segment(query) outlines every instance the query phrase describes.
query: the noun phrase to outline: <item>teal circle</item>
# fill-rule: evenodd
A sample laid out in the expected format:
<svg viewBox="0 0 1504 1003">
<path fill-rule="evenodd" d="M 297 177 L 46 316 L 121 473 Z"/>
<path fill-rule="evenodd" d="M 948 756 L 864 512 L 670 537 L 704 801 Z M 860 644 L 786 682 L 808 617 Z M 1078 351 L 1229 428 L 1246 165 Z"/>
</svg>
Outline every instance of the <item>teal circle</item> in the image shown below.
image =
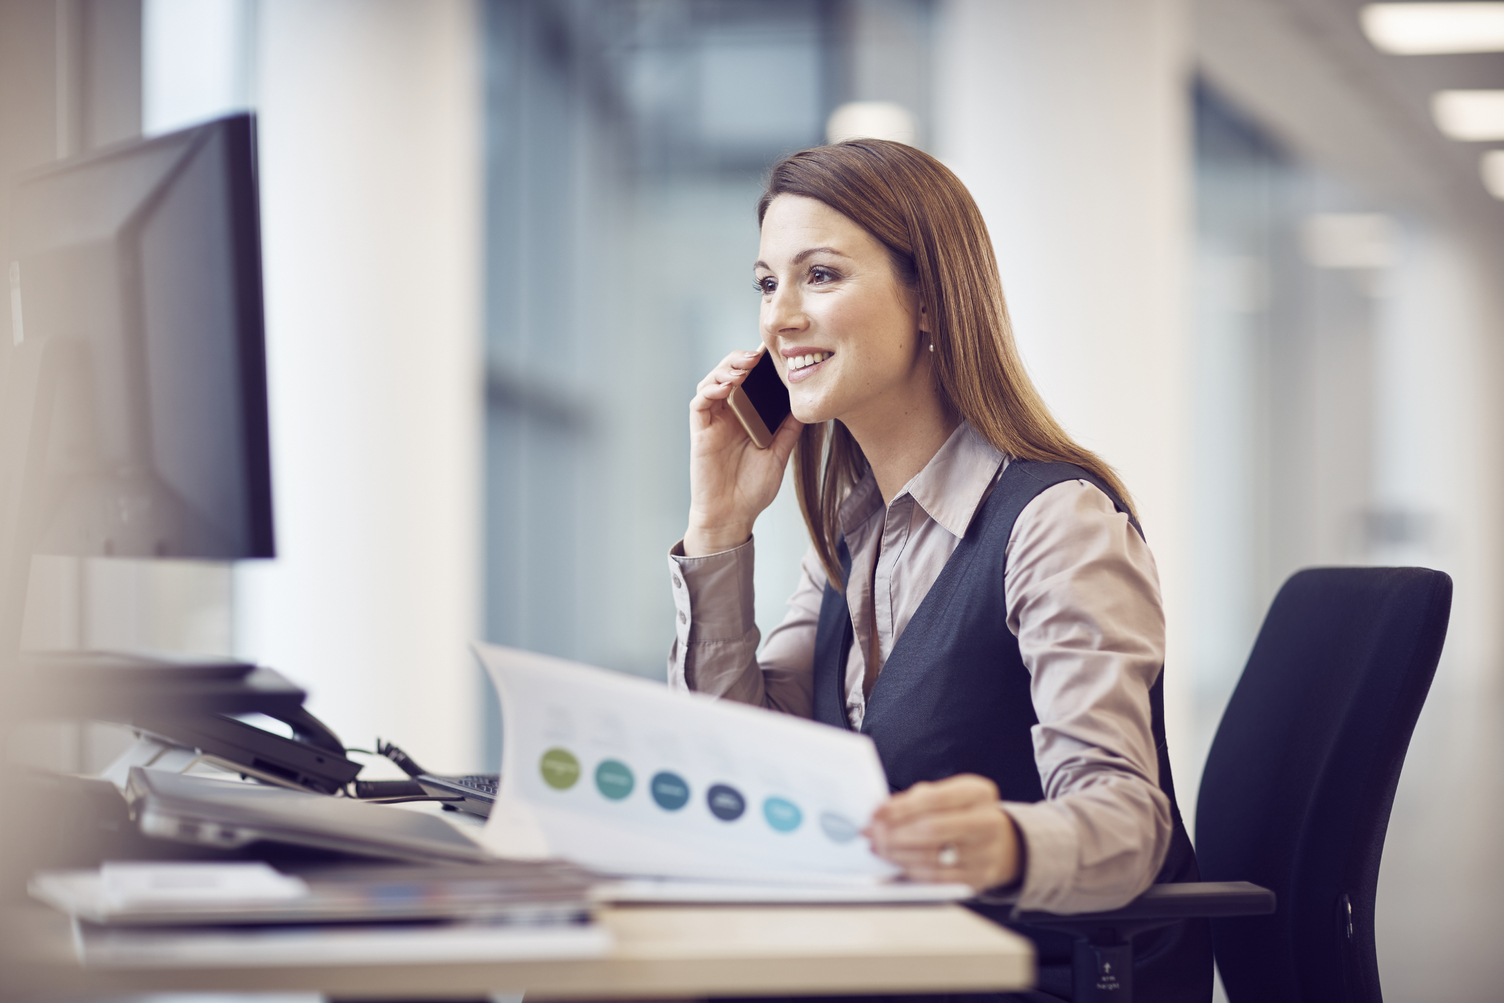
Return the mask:
<svg viewBox="0 0 1504 1003">
<path fill-rule="evenodd" d="M 650 791 L 655 802 L 664 810 L 673 811 L 681 809 L 688 801 L 690 797 L 689 785 L 681 776 L 668 771 L 663 771 L 654 775 L 650 782 Z"/>
<path fill-rule="evenodd" d="M 785 833 L 794 831 L 802 823 L 802 814 L 798 806 L 785 798 L 771 797 L 765 800 L 763 806 L 764 817 L 774 830 Z"/>
<path fill-rule="evenodd" d="M 634 776 L 629 767 L 619 761 L 607 759 L 601 762 L 595 772 L 596 785 L 601 794 L 610 800 L 622 800 L 630 794 L 634 786 Z"/>
</svg>

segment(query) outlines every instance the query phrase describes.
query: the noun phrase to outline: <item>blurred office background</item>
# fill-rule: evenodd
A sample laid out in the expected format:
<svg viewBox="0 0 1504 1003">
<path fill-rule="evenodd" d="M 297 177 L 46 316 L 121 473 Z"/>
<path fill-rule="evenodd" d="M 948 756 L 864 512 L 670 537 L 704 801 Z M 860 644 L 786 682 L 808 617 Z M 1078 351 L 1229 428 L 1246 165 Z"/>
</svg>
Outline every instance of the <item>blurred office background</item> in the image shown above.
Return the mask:
<svg viewBox="0 0 1504 1003">
<path fill-rule="evenodd" d="M 251 656 L 310 686 L 312 707 L 352 745 L 388 737 L 437 770 L 493 769 L 500 752 L 494 701 L 465 650 L 474 636 L 658 678 L 673 631 L 664 554 L 682 532 L 687 506 L 686 405 L 698 378 L 729 350 L 757 344 L 754 199 L 773 160 L 833 135 L 882 133 L 934 152 L 972 187 L 990 226 L 1022 349 L 1037 383 L 1069 429 L 1119 468 L 1136 496 L 1159 563 L 1172 628 L 1166 691 L 1179 791 L 1189 814 L 1202 758 L 1270 598 L 1291 571 L 1317 563 L 1425 564 L 1452 573 L 1457 587 L 1451 636 L 1400 785 L 1381 878 L 1378 925 L 1384 989 L 1396 1001 L 1496 999 L 1504 961 L 1487 939 L 1504 918 L 1504 864 L 1493 848 L 1504 819 L 1504 657 L 1498 625 L 1504 612 L 1504 393 L 1504 113 L 1453 91 L 1504 92 L 1504 39 L 1475 24 L 1449 45 L 1348 0 L 9 0 L 0 7 L 0 163 L 3 173 L 246 107 L 259 112 L 278 560 L 243 566 L 36 558 L 27 633 L 33 645 L 135 645 Z M 779 618 L 806 540 L 788 489 L 757 525 L 757 618 L 765 629 Z M 85 767 L 109 753 L 109 734 L 63 734 L 52 754 Z"/>
</svg>

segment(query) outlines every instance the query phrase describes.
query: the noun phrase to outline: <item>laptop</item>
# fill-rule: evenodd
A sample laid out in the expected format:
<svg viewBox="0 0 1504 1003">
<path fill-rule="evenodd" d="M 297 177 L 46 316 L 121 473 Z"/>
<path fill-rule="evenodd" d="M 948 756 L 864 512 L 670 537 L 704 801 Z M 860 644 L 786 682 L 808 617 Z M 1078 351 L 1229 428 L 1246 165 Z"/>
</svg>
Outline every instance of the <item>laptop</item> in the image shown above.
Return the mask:
<svg viewBox="0 0 1504 1003">
<path fill-rule="evenodd" d="M 413 778 L 429 796 L 446 799 L 445 807 L 463 811 L 483 817 L 489 817 L 500 783 L 499 774 L 476 774 L 461 776 L 442 776 L 424 773 Z"/>
<path fill-rule="evenodd" d="M 237 781 L 221 780 L 132 766 L 125 794 L 132 814 L 144 835 L 231 850 L 257 842 L 272 841 L 341 852 L 427 863 L 470 863 L 491 860 L 491 856 L 478 842 L 438 815 L 327 795 Z"/>
</svg>

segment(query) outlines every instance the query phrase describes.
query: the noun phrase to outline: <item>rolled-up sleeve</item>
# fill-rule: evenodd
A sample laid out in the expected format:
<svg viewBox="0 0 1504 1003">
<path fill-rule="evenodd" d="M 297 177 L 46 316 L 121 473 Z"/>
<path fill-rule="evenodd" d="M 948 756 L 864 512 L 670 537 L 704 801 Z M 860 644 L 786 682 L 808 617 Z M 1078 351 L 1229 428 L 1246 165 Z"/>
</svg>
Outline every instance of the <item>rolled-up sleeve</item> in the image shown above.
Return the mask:
<svg viewBox="0 0 1504 1003">
<path fill-rule="evenodd" d="M 1031 675 L 1031 695 L 1039 723 L 1032 730 L 1035 756 L 1046 801 L 1003 804 L 1024 839 L 1027 863 L 1019 895 L 1019 907 L 1069 913 L 1116 908 L 1150 886 L 1169 848 L 1172 829 L 1169 801 L 1158 785 L 1158 761 L 1152 731 L 1149 691 L 1163 666 L 1165 628 L 1155 565 L 1145 542 L 1099 489 L 1079 480 L 1046 489 L 1020 514 L 1009 542 L 1005 586 L 1009 627 L 1018 637 L 1022 658 Z"/>
<path fill-rule="evenodd" d="M 812 548 L 801 563 L 800 578 L 783 620 L 771 631 L 759 655 L 760 632 L 755 622 L 754 583 L 754 539 L 732 550 L 699 557 L 684 557 L 681 541 L 669 553 L 669 569 L 676 611 L 676 635 L 669 655 L 668 680 L 671 687 L 691 690 L 808 717 L 812 715 L 813 701 L 812 675 L 815 634 L 826 577 Z"/>
</svg>

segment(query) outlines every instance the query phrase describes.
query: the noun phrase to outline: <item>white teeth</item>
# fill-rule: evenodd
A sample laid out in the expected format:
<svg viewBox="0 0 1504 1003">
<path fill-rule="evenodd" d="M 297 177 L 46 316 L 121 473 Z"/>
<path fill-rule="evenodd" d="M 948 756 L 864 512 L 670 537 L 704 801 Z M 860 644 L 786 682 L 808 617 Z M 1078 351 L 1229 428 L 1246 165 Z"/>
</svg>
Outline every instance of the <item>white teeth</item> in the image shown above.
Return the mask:
<svg viewBox="0 0 1504 1003">
<path fill-rule="evenodd" d="M 830 357 L 830 353 L 812 353 L 799 357 L 791 357 L 788 361 L 789 368 L 792 370 L 798 370 L 821 362 Z"/>
</svg>

